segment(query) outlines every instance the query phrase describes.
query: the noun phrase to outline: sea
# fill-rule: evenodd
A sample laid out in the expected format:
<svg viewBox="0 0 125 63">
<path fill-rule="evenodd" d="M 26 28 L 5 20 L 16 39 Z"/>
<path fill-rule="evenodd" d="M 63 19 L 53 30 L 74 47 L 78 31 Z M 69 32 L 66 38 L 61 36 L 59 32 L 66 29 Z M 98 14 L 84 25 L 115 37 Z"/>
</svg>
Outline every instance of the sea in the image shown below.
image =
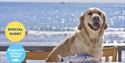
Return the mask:
<svg viewBox="0 0 125 63">
<path fill-rule="evenodd" d="M 32 46 L 30 45 L 37 46 L 47 46 L 56 45 L 64 41 L 65 38 L 69 35 L 76 31 L 78 26 L 80 22 L 79 18 L 81 13 L 85 12 L 88 8 L 94 7 L 98 7 L 99 8 L 105 12 L 107 16 L 108 29 L 105 31 L 110 33 L 104 35 L 104 41 L 121 41 L 125 40 L 125 33 L 124 35 L 125 29 L 125 8 L 124 4 L 120 3 L 29 3 L 21 2 L 23 3 L 15 2 L 0 2 L 0 31 L 3 31 L 4 31 L 8 23 L 14 21 L 18 21 L 23 23 L 26 28 L 28 32 L 27 34 L 21 42 L 20 40 L 20 43 L 27 46 Z M 0 45 L 4 46 L 12 44 L 6 37 L 4 33 L 5 32 L 1 32 L 0 35 Z"/>
<path fill-rule="evenodd" d="M 0 46 L 8 46 L 13 43 L 9 41 L 6 37 L 4 32 L 1 31 L 4 31 L 8 23 L 14 21 L 18 21 L 23 23 L 26 28 L 28 32 L 22 41 L 18 42 L 21 44 L 25 46 L 53 46 L 57 45 L 62 42 L 63 42 L 66 37 L 71 35 L 76 31 L 78 26 L 80 22 L 79 18 L 81 13 L 85 12 L 88 8 L 95 7 L 97 7 L 104 11 L 106 13 L 107 17 L 108 28 L 105 33 L 103 39 L 104 37 L 104 43 L 105 41 L 118 42 L 125 41 L 125 33 L 124 35 L 125 29 L 125 7 L 124 3 L 32 3 L 20 2 L 22 3 L 16 2 L 0 2 L 0 40 Z M 5 58 L 4 54 L 3 57 L 1 55 L 0 59 L 2 63 L 8 63 L 7 61 L 3 60 L 1 60 Z M 125 42 L 124 43 L 125 45 Z M 1 53 L 2 55 L 2 52 Z"/>
</svg>

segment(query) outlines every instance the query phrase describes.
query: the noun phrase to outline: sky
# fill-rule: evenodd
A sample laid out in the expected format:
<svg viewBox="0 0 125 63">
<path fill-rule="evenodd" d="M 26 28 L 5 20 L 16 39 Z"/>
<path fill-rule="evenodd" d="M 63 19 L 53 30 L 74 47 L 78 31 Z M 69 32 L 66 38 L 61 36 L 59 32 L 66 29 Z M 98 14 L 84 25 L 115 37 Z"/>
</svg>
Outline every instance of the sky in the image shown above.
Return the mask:
<svg viewBox="0 0 125 63">
<path fill-rule="evenodd" d="M 125 0 L 0 0 L 0 2 L 75 2 L 88 3 L 95 2 L 98 3 L 96 2 L 107 3 L 125 3 Z"/>
</svg>

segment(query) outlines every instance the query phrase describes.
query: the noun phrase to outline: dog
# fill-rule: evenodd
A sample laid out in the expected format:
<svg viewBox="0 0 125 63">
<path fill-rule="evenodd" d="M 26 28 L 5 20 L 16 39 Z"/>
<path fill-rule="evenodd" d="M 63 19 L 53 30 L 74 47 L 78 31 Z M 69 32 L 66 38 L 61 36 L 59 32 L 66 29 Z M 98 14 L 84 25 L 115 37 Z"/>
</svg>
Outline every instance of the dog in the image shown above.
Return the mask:
<svg viewBox="0 0 125 63">
<path fill-rule="evenodd" d="M 78 29 L 72 36 L 67 38 L 63 43 L 53 49 L 50 53 L 46 59 L 46 62 L 57 62 L 59 60 L 58 55 L 61 55 L 63 57 L 72 55 L 77 54 L 88 54 L 94 56 L 94 60 L 92 61 L 99 61 L 101 58 L 103 53 L 102 48 L 103 50 L 102 41 L 102 37 L 104 33 L 104 32 L 107 28 L 108 27 L 106 21 L 106 16 L 105 12 L 99 9 L 99 8 L 94 7 L 92 8 L 87 9 L 84 13 L 81 13 L 80 18 L 80 23 L 78 27 Z"/>
</svg>

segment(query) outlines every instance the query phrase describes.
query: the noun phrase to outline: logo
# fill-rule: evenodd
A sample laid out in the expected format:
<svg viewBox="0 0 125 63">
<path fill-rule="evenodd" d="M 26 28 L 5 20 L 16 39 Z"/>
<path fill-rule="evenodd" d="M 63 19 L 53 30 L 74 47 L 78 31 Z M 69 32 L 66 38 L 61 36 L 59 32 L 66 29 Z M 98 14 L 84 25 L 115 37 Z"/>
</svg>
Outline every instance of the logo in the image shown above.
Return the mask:
<svg viewBox="0 0 125 63">
<path fill-rule="evenodd" d="M 8 60 L 12 63 L 20 63 L 25 59 L 26 53 L 26 52 L 22 45 L 16 44 L 12 44 L 12 46 L 11 44 L 7 50 L 6 55 L 6 56 Z"/>
<path fill-rule="evenodd" d="M 22 40 L 25 36 L 26 30 L 24 26 L 21 22 L 12 22 L 8 23 L 8 25 L 6 26 L 5 33 L 6 37 L 12 42 L 18 42 Z"/>
</svg>

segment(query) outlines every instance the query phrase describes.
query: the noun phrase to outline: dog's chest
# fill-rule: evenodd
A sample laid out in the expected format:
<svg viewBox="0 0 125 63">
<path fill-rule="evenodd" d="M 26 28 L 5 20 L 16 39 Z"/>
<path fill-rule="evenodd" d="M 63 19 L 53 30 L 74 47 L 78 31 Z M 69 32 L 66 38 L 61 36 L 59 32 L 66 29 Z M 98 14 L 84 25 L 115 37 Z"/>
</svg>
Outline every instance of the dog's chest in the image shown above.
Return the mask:
<svg viewBox="0 0 125 63">
<path fill-rule="evenodd" d="M 97 44 L 93 45 L 94 44 L 88 44 L 88 42 L 87 41 L 83 41 L 76 39 L 71 48 L 71 52 L 74 54 L 87 54 L 85 53 L 89 54 L 93 54 L 92 55 L 96 53 L 96 54 L 100 52 L 102 48 L 101 42 Z M 94 47 L 93 48 L 93 46 L 94 46 Z"/>
<path fill-rule="evenodd" d="M 87 52 L 91 49 L 88 45 L 83 42 L 85 41 L 81 41 L 77 39 L 76 39 L 71 48 L 71 52 L 74 54 L 79 54 Z"/>
</svg>

